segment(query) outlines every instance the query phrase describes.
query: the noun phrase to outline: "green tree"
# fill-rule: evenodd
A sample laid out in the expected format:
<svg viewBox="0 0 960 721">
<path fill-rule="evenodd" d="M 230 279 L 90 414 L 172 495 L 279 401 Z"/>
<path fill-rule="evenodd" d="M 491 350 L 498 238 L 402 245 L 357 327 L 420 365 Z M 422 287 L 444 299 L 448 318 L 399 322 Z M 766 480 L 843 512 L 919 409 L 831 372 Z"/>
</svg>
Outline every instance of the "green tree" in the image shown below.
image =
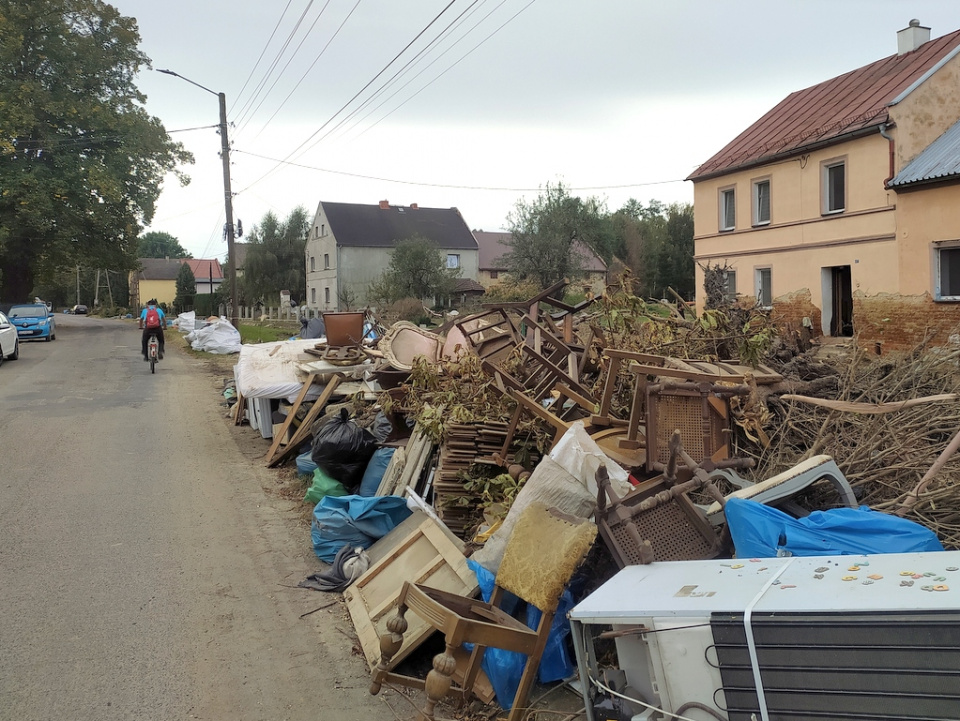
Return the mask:
<svg viewBox="0 0 960 721">
<path fill-rule="evenodd" d="M 282 223 L 272 211 L 266 213 L 259 224 L 250 231 L 243 276 L 244 297 L 248 303 L 260 300 L 269 305 L 279 303 L 280 291 L 289 290 L 292 299 L 303 301 L 306 289 L 306 269 L 304 256 L 308 231 L 311 220 L 304 206 L 297 206 Z"/>
<path fill-rule="evenodd" d="M 415 298 L 419 300 L 432 299 L 439 300 L 449 295 L 457 278 L 461 276 L 461 268 L 446 268 L 446 254 L 431 240 L 419 235 L 413 235 L 396 243 L 389 265 L 377 280 L 372 283 L 368 291 L 368 298 L 379 303 L 392 303 L 404 298 Z"/>
<path fill-rule="evenodd" d="M 623 239 L 625 262 L 634 273 L 634 290 L 639 295 L 647 297 L 665 297 L 669 286 L 688 299 L 693 299 L 695 292 L 695 278 L 693 228 L 693 209 L 691 204 L 676 204 L 666 205 L 653 199 L 647 207 L 632 199 L 613 215 L 612 221 L 618 235 Z"/>
<path fill-rule="evenodd" d="M 137 257 L 142 258 L 189 258 L 193 257 L 180 244 L 177 238 L 166 232 L 151 231 L 143 235 L 138 239 L 137 248 Z"/>
<path fill-rule="evenodd" d="M 574 278 L 582 275 L 587 251 L 592 250 L 607 262 L 611 259 L 618 245 L 618 240 L 602 202 L 595 198 L 582 199 L 571 195 L 562 183 L 548 184 L 538 197 L 528 204 L 523 198 L 516 203 L 514 210 L 508 215 L 507 222 L 512 237 L 507 244 L 510 249 L 502 258 L 509 272 L 518 279 L 531 279 L 546 288 L 565 278 Z"/>
<path fill-rule="evenodd" d="M 174 305 L 178 312 L 188 311 L 194 307 L 194 298 L 196 294 L 196 278 L 189 264 L 182 262 L 176 280 L 176 293 L 174 301 Z"/>
<path fill-rule="evenodd" d="M 137 237 L 142 227 L 151 220 L 164 176 L 192 157 L 171 140 L 159 120 L 144 111 L 145 97 L 133 83 L 140 68 L 149 66 L 149 59 L 137 48 L 140 39 L 136 22 L 101 0 L 0 0 L 0 189 L 0 298 L 15 300 L 28 298 L 38 276 L 53 277 L 58 270 L 79 265 L 125 271 L 135 266 Z"/>
</svg>

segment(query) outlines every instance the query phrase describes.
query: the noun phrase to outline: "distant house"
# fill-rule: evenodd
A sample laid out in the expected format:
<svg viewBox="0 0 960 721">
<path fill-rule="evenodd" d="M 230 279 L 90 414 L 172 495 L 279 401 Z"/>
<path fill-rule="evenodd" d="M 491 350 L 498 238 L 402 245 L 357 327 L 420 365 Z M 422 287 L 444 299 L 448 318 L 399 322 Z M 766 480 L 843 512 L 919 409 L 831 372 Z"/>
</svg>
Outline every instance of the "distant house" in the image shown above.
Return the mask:
<svg viewBox="0 0 960 721">
<path fill-rule="evenodd" d="M 130 273 L 129 279 L 131 307 L 141 307 L 153 297 L 160 303 L 171 305 L 176 297 L 176 281 L 182 264 L 187 263 L 194 274 L 196 294 L 214 293 L 223 281 L 222 267 L 217 259 L 165 259 L 139 258 L 140 269 Z"/>
<path fill-rule="evenodd" d="M 368 304 L 367 292 L 369 286 L 389 265 L 392 252 L 397 242 L 419 235 L 432 241 L 445 253 L 447 268 L 461 268 L 461 278 L 476 280 L 478 271 L 478 254 L 477 243 L 457 208 L 421 208 L 416 204 L 405 206 L 392 206 L 385 200 L 376 205 L 324 202 L 319 203 L 306 245 L 307 306 L 321 310 L 341 310 L 348 304 L 354 308 Z"/>
<path fill-rule="evenodd" d="M 960 30 L 931 40 L 930 30 L 913 21 L 897 34 L 897 53 L 790 95 L 727 144 L 688 177 L 694 184 L 698 306 L 703 308 L 703 265 L 724 271 L 727 294 L 752 297 L 782 320 L 810 325 L 825 336 L 858 336 L 862 345 L 879 348 L 908 348 L 929 334 L 935 342 L 948 342 L 960 320 Z"/>
<path fill-rule="evenodd" d="M 473 234 L 477 242 L 479 250 L 479 281 L 486 289 L 502 281 L 508 269 L 502 259 L 510 250 L 509 242 L 512 237 L 510 233 L 501 231 L 493 232 L 474 230 Z M 605 290 L 607 279 L 607 264 L 588 247 L 581 242 L 576 242 L 574 247 L 583 260 L 583 275 L 571 280 L 572 287 L 582 287 L 584 291 L 598 296 Z"/>
</svg>

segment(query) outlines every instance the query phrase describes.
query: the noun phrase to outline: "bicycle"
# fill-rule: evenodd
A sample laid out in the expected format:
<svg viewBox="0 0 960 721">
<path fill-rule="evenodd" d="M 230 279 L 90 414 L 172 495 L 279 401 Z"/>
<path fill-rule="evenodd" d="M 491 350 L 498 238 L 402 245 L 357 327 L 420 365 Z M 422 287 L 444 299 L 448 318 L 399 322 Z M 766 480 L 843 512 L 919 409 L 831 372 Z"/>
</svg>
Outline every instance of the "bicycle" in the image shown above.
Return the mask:
<svg viewBox="0 0 960 721">
<path fill-rule="evenodd" d="M 155 368 L 159 358 L 159 342 L 157 337 L 155 334 L 151 334 L 148 340 L 147 351 L 150 364 L 151 374 L 155 373 Z"/>
</svg>

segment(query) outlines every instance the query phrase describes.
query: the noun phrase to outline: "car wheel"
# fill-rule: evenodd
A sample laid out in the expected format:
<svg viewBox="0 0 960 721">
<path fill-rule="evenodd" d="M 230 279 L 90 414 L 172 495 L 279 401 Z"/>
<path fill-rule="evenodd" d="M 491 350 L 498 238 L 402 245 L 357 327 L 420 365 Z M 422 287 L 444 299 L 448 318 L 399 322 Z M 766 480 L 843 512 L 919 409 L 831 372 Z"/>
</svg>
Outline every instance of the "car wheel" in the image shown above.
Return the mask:
<svg viewBox="0 0 960 721">
<path fill-rule="evenodd" d="M 53 339 L 51 335 L 47 335 L 44 340 L 46 341 L 44 342 L 49 342 L 53 340 Z"/>
<path fill-rule="evenodd" d="M 55 333 L 53 334 L 51 334 L 50 339 L 51 341 L 55 341 L 56 340 L 56 336 Z"/>
<path fill-rule="evenodd" d="M 7 358 L 10 360 L 17 360 L 19 357 L 19 341 L 20 340 L 16 339 L 13 353 Z"/>
</svg>

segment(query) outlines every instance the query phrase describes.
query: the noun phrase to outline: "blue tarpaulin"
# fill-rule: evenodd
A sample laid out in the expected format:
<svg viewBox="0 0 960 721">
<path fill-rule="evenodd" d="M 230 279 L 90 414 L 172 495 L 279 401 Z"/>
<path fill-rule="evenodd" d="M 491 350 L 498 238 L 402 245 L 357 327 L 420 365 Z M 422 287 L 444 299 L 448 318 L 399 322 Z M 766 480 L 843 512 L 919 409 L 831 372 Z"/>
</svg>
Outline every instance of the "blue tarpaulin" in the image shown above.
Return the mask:
<svg viewBox="0 0 960 721">
<path fill-rule="evenodd" d="M 865 506 L 858 508 L 840 508 L 813 512 L 807 517 L 797 519 L 777 509 L 751 500 L 732 498 L 726 502 L 724 512 L 738 557 L 743 558 L 784 555 L 805 556 L 903 553 L 944 550 L 936 535 L 928 528 L 903 518 L 874 511 Z"/>
<path fill-rule="evenodd" d="M 404 498 L 396 496 L 364 497 L 355 494 L 338 497 L 325 496 L 314 508 L 311 533 L 315 554 L 323 561 L 332 562 L 340 549 L 345 545 L 357 546 L 366 549 L 411 515 Z"/>
</svg>

